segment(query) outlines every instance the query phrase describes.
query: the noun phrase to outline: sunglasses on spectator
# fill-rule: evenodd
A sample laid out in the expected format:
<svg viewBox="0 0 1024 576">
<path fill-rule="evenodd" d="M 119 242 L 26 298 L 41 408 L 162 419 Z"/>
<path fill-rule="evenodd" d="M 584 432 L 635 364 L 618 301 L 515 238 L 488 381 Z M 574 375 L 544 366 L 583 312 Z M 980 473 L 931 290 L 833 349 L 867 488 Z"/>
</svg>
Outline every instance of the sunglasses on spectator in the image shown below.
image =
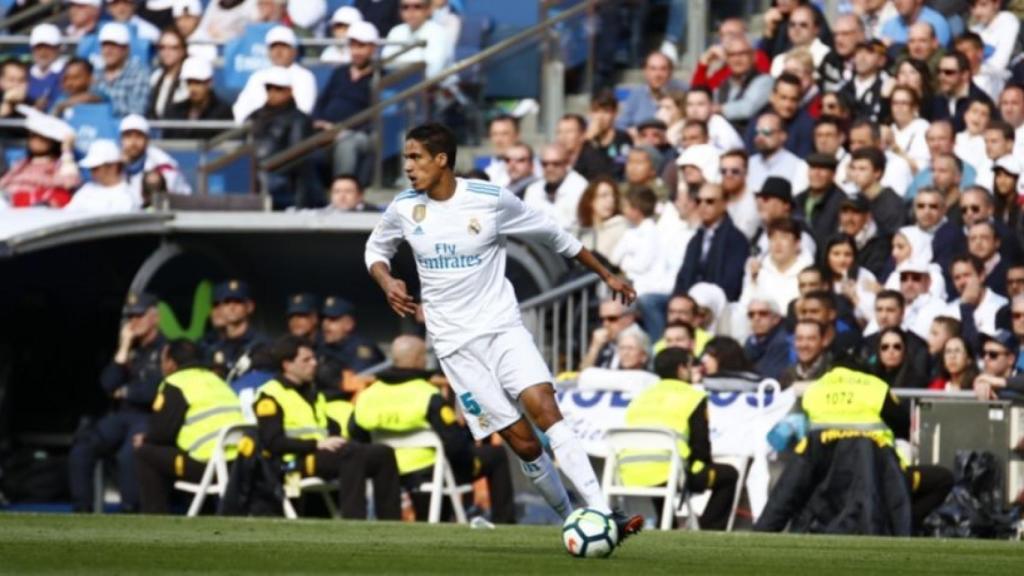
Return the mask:
<svg viewBox="0 0 1024 576">
<path fill-rule="evenodd" d="M 621 319 L 622 315 L 612 315 L 608 316 L 604 316 L 600 317 L 600 321 L 607 323 L 615 322 Z"/>
<path fill-rule="evenodd" d="M 880 344 L 880 350 L 884 352 L 892 350 L 895 351 L 903 351 L 903 345 L 899 343 L 894 343 L 892 344 Z"/>
<path fill-rule="evenodd" d="M 979 213 L 982 211 L 982 207 L 980 205 L 970 204 L 960 206 L 963 210 L 972 213 Z"/>
<path fill-rule="evenodd" d="M 720 168 L 720 174 L 724 176 L 739 176 L 743 174 L 743 170 L 740 168 L 726 168 L 722 167 L 724 168 Z"/>
<path fill-rule="evenodd" d="M 915 206 L 916 208 L 924 210 L 937 210 L 940 208 L 939 204 L 933 203 L 925 203 L 916 203 Z"/>
<path fill-rule="evenodd" d="M 911 272 L 902 272 L 900 275 L 901 282 L 908 282 L 906 281 L 918 282 L 922 281 L 925 275 L 921 273 Z"/>
<path fill-rule="evenodd" d="M 697 205 L 704 204 L 709 205 L 713 205 L 719 202 L 719 199 L 715 198 L 700 198 L 698 197 L 695 201 Z"/>
<path fill-rule="evenodd" d="M 771 316 L 771 312 L 768 310 L 750 310 L 747 315 L 750 320 L 761 317 L 762 318 Z"/>
<path fill-rule="evenodd" d="M 996 359 L 1007 353 L 1000 350 L 987 349 L 983 351 L 983 356 L 987 359 Z"/>
<path fill-rule="evenodd" d="M 957 69 L 943 69 L 941 68 L 937 71 L 941 74 L 950 76 L 959 74 L 961 72 Z"/>
</svg>

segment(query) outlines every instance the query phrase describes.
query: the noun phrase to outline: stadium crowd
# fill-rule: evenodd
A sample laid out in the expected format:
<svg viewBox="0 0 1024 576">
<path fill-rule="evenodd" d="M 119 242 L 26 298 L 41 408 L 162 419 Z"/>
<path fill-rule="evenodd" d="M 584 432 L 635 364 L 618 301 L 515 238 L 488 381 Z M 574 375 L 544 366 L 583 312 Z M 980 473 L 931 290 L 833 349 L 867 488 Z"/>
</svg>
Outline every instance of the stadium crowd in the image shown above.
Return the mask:
<svg viewBox="0 0 1024 576">
<path fill-rule="evenodd" d="M 640 296 L 635 307 L 604 301 L 582 368 L 653 369 L 655 354 L 667 347 L 691 350 L 690 382 L 726 373 L 779 380 L 783 388 L 820 378 L 841 362 L 854 361 L 891 387 L 973 391 L 982 400 L 1024 393 L 1024 199 L 1024 60 L 1021 56 L 1021 5 L 1003 0 L 928 3 L 923 0 L 856 0 L 832 22 L 812 1 L 775 0 L 756 38 L 743 19 L 726 18 L 687 82 L 677 80 L 674 51 L 652 51 L 643 61 L 644 85 L 594 93 L 586 115 L 565 114 L 552 140 L 536 148 L 521 139 L 518 118 L 499 114 L 488 122 L 489 164 L 467 175 L 503 186 L 550 217 L 632 281 Z M 27 156 L 0 177 L 1 204 L 112 212 L 140 210 L 161 193 L 189 194 L 189 186 L 170 155 L 150 143 L 149 119 L 251 120 L 259 154 L 267 157 L 367 107 L 373 63 L 400 42 L 427 41 L 401 59 L 424 62 L 429 76 L 453 62 L 459 18 L 445 0 L 358 1 L 330 15 L 305 13 L 315 2 L 232 0 L 154 2 L 71 0 L 71 21 L 64 30 L 42 23 L 31 30 L 32 65 L 10 58 L 0 67 L 0 117 L 27 119 Z M 212 335 L 202 350 L 170 349 L 180 364 L 210 360 L 254 408 L 261 427 L 291 402 L 254 390 L 280 373 L 314 382 L 307 358 L 333 359 L 334 372 L 317 384 L 323 390 L 352 392 L 340 375 L 384 359 L 377 347 L 354 336 L 353 311 L 337 296 L 317 306 L 312 295 L 296 295 L 287 323 L 295 341 L 278 342 L 261 363 L 245 285 L 232 280 L 219 288 Z M 92 508 L 92 465 L 103 452 L 122 450 L 125 458 L 145 459 L 136 438 L 161 381 L 159 336 L 135 325 L 153 307 L 132 308 L 114 365 L 123 367 L 148 353 L 150 375 L 137 400 L 116 367 L 104 373 L 104 390 L 125 403 L 108 427 L 77 441 L 72 470 L 79 509 Z M 305 187 L 295 171 L 266 180 L 276 208 L 326 206 L 334 211 L 379 210 L 363 200 L 369 134 L 358 129 L 338 136 L 329 159 L 329 194 Z M 251 75 L 233 102 L 222 101 L 213 90 L 209 47 L 241 36 L 246 27 L 269 23 L 264 39 L 270 64 Z M 119 123 L 120 143 L 96 139 L 78 160 L 68 118 L 76 106 L 107 102 Z M 338 65 L 321 94 L 311 73 L 297 61 L 298 36 L 327 34 L 343 40 L 320 56 Z M 360 455 L 361 468 L 388 487 L 375 493 L 383 499 L 409 470 L 377 470 L 378 456 Z M 456 422 L 444 403 L 428 423 L 441 431 Z M 61 36 L 80 39 L 77 57 L 60 57 Z M 122 492 L 143 477 L 130 465 L 123 465 Z M 301 448 L 310 453 L 335 452 L 340 445 L 314 443 Z M 151 509 L 128 490 L 127 506 Z M 351 502 L 347 510 L 365 510 L 366 502 Z M 324 469 L 340 470 L 325 454 Z M 396 510 L 382 500 L 377 512 Z M 424 370 L 415 362 L 399 369 Z M 261 439 L 274 446 L 273 431 Z"/>
</svg>

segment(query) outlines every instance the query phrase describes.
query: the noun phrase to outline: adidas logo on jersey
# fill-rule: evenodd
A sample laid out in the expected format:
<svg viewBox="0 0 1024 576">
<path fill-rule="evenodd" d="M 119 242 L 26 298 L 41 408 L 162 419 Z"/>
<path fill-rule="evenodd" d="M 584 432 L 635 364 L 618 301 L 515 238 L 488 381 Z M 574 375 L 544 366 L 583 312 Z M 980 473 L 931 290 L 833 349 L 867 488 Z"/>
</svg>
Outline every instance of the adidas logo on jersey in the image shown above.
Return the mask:
<svg viewBox="0 0 1024 576">
<path fill-rule="evenodd" d="M 422 235 L 425 233 L 424 232 L 421 226 L 417 225 L 413 232 L 413 235 Z"/>
</svg>

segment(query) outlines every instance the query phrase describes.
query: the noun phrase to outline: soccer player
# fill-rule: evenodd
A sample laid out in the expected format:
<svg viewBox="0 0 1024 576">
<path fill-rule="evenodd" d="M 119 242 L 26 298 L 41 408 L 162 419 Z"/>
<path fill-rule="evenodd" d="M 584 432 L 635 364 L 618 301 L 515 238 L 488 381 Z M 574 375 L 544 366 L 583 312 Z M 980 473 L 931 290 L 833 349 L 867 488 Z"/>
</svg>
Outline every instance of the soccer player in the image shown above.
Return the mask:
<svg viewBox="0 0 1024 576">
<path fill-rule="evenodd" d="M 522 468 L 557 513 L 566 518 L 572 511 L 569 497 L 551 460 L 516 405 L 517 400 L 546 435 L 562 469 L 585 500 L 587 506 L 613 515 L 623 538 L 640 530 L 644 518 L 610 512 L 586 453 L 563 418 L 555 399 L 551 374 L 522 323 L 512 285 L 505 277 L 507 235 L 526 235 L 541 239 L 565 257 L 572 257 L 599 275 L 613 292 L 628 304 L 636 298 L 636 291 L 621 278 L 610 273 L 580 242 L 543 214 L 527 206 L 505 188 L 482 181 L 455 178 L 456 142 L 451 130 L 438 124 L 426 124 L 409 131 L 404 146 L 404 168 L 413 188 L 395 196 L 366 243 L 365 260 L 370 273 L 384 291 L 391 307 L 400 317 L 422 314 L 442 367 L 461 404 L 471 431 L 480 440 L 497 431 L 522 461 Z M 402 240 L 408 241 L 414 253 L 422 289 L 422 304 L 417 304 L 403 281 L 392 276 L 389 263 Z"/>
</svg>

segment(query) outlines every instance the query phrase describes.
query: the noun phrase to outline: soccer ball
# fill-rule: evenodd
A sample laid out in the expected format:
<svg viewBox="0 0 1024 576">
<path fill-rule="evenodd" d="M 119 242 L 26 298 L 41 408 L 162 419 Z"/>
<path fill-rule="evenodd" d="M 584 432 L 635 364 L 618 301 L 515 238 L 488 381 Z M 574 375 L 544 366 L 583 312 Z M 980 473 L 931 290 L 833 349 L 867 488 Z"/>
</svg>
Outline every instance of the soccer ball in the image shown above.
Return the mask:
<svg viewBox="0 0 1024 576">
<path fill-rule="evenodd" d="M 618 543 L 618 528 L 614 521 L 606 514 L 591 508 L 579 508 L 572 512 L 563 523 L 562 538 L 567 552 L 574 557 L 585 558 L 602 558 L 610 556 Z"/>
</svg>

